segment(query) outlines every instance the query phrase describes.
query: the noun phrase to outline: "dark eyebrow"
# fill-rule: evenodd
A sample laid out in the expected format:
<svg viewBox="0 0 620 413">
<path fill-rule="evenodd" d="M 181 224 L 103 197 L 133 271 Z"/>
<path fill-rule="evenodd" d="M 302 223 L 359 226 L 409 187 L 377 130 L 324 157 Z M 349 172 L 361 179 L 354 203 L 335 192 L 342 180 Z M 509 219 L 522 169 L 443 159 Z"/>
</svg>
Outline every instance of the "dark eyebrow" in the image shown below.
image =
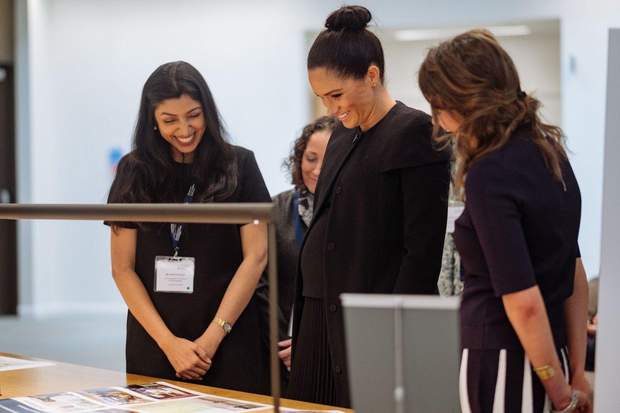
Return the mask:
<svg viewBox="0 0 620 413">
<path fill-rule="evenodd" d="M 198 109 L 202 110 L 202 108 L 201 106 L 197 106 L 186 112 L 189 113 L 190 113 Z M 166 112 L 162 112 L 161 115 L 174 116 L 179 116 L 176 114 L 168 113 Z"/>
<path fill-rule="evenodd" d="M 327 96 L 332 94 L 336 92 L 341 92 L 341 89 L 339 88 L 332 90 L 324 94 L 324 96 Z M 317 95 L 317 96 L 321 97 L 318 95 Z"/>
</svg>

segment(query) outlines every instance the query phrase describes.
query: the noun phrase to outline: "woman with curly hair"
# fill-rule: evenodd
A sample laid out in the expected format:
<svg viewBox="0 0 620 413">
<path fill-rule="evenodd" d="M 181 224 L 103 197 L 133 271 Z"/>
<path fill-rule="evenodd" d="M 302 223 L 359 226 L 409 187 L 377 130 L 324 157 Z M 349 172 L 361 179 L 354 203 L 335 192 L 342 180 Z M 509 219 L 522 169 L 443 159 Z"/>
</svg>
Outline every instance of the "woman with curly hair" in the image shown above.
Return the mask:
<svg viewBox="0 0 620 413">
<path fill-rule="evenodd" d="M 280 356 L 286 367 L 290 369 L 291 346 L 290 333 L 290 320 L 295 293 L 294 289 L 301 243 L 313 216 L 314 195 L 324 156 L 329 139 L 338 122 L 334 117 L 324 116 L 304 127 L 301 135 L 295 140 L 290 156 L 284 161 L 284 166 L 290 174 L 294 188 L 280 193 L 273 198 L 278 254 L 278 281 L 279 303 L 281 312 L 280 329 L 281 346 Z"/>
</svg>

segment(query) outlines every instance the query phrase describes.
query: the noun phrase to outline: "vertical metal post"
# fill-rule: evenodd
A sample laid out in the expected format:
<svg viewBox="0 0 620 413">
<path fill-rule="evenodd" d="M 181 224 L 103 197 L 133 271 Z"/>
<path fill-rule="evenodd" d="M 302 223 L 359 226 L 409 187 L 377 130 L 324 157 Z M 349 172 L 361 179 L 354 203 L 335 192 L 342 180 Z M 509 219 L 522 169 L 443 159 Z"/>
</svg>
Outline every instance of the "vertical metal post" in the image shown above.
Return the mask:
<svg viewBox="0 0 620 413">
<path fill-rule="evenodd" d="M 403 308 L 403 304 L 401 300 L 398 300 L 394 310 L 394 321 L 395 369 L 395 384 L 394 393 L 395 409 L 396 413 L 405 413 L 405 400 L 404 365 L 404 339 Z"/>
<path fill-rule="evenodd" d="M 269 311 L 270 345 L 271 375 L 271 391 L 273 399 L 274 413 L 280 413 L 280 398 L 281 394 L 280 383 L 280 361 L 278 355 L 278 344 L 279 339 L 278 332 L 279 313 L 278 298 L 277 258 L 277 251 L 275 225 L 271 221 L 268 225 L 268 269 L 269 291 Z"/>
</svg>

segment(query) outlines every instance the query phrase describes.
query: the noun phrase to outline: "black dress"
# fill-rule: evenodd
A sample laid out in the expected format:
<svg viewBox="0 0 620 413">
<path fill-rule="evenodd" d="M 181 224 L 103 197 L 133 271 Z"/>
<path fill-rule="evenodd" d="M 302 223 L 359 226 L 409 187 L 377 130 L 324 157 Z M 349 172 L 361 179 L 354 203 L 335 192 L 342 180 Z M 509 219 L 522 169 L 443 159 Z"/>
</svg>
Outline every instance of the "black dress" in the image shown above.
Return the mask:
<svg viewBox="0 0 620 413">
<path fill-rule="evenodd" d="M 431 140 L 432 124 L 429 116 L 398 102 L 374 127 L 364 132 L 357 129 L 336 128 L 330 140 L 315 195 L 314 217 L 302 246 L 294 314 L 293 343 L 293 359 L 288 397 L 313 402 L 342 406 L 350 405 L 345 339 L 340 294 L 345 292 L 360 293 L 436 294 L 446 225 L 449 179 L 449 153 L 435 149 Z"/>
<path fill-rule="evenodd" d="M 532 371 L 519 340 L 506 315 L 501 296 L 537 286 L 541 289 L 559 358 L 567 374 L 566 332 L 563 303 L 572 294 L 576 258 L 580 255 L 577 240 L 579 230 L 581 205 L 579 188 L 568 160 L 562 163 L 564 184 L 555 180 L 547 167 L 540 151 L 531 138 L 532 130 L 525 125 L 517 130 L 506 145 L 475 162 L 468 173 L 465 185 L 466 202 L 464 211 L 456 222 L 455 239 L 464 270 L 464 288 L 461 306 L 461 342 L 463 349 L 461 368 L 461 404 L 464 412 L 489 412 L 500 406 L 502 412 L 519 412 L 523 411 L 542 412 L 549 403 L 539 379 Z"/>
<path fill-rule="evenodd" d="M 121 223 L 125 227 L 138 229 L 135 269 L 162 319 L 174 335 L 193 341 L 202 335 L 213 319 L 229 284 L 243 259 L 239 225 L 207 224 L 195 224 L 183 225 L 179 256 L 195 257 L 194 294 L 163 293 L 154 291 L 154 269 L 155 257 L 159 255 L 172 255 L 172 248 L 169 224 L 151 224 L 138 227 L 131 223 Z M 269 393 L 268 355 L 261 339 L 260 313 L 255 295 L 237 320 L 231 333 L 224 338 L 213 359 L 213 364 L 201 384 L 255 393 Z M 175 372 L 165 355 L 132 314 L 128 312 L 127 324 L 126 357 L 127 372 L 176 380 Z M 270 198 L 252 152 L 239 147 L 234 147 L 239 176 L 237 188 L 227 202 L 271 202 Z M 178 183 L 177 197 L 168 202 L 182 202 L 192 182 L 187 171 L 187 165 L 177 164 L 175 168 L 175 178 Z M 123 158 L 119 164 L 116 180 L 132 179 L 128 175 L 126 166 L 134 155 L 130 154 Z M 111 191 L 109 199 L 117 199 Z"/>
</svg>

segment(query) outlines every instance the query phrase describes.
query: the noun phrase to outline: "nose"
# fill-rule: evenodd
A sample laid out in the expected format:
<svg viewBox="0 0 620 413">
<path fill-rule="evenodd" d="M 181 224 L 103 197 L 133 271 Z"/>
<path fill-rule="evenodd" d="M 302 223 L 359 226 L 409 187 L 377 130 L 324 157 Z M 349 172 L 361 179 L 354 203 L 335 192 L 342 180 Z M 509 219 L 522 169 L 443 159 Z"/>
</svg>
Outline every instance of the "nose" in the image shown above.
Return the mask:
<svg viewBox="0 0 620 413">
<path fill-rule="evenodd" d="M 177 135 L 181 137 L 186 137 L 190 136 L 193 132 L 193 127 L 186 121 L 184 121 L 180 123 L 179 128 L 177 132 Z"/>
<path fill-rule="evenodd" d="M 316 179 L 317 177 L 317 180 L 319 176 L 321 171 L 322 162 L 320 160 L 316 165 L 312 172 Z"/>
<path fill-rule="evenodd" d="M 323 104 L 326 108 L 328 112 L 331 116 L 335 116 L 337 114 L 338 110 L 338 105 L 333 102 L 329 99 L 322 98 L 322 102 Z"/>
</svg>

